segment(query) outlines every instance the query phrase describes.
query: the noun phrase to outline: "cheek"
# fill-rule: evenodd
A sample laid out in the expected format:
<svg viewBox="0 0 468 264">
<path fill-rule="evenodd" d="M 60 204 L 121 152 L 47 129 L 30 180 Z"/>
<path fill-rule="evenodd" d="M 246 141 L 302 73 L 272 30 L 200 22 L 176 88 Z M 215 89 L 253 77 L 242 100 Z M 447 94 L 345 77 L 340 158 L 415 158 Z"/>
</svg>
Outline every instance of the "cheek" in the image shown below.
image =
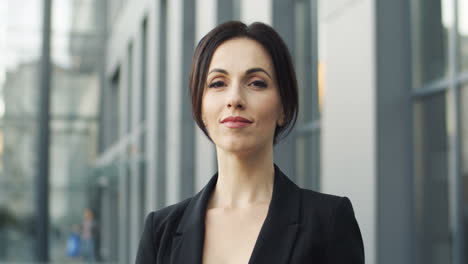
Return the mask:
<svg viewBox="0 0 468 264">
<path fill-rule="evenodd" d="M 216 99 L 211 96 L 207 95 L 205 95 L 202 100 L 202 104 L 201 111 L 202 117 L 207 123 L 207 125 L 212 122 L 214 117 L 214 113 L 219 112 L 215 109 L 217 108 Z"/>
<path fill-rule="evenodd" d="M 280 115 L 281 111 L 281 104 L 279 99 L 277 95 L 276 94 L 272 95 L 271 95 L 263 100 L 259 101 L 256 102 L 258 108 L 258 112 L 262 114 L 262 119 L 268 122 L 269 123 L 273 123 L 273 126 L 276 126 L 276 122 L 278 119 Z M 258 102 L 262 102 L 260 105 Z"/>
<path fill-rule="evenodd" d="M 266 130 L 273 130 L 275 129 L 277 124 L 278 116 L 276 113 L 276 108 L 271 108 L 266 111 L 263 114 L 262 120 L 264 120 L 264 121 L 262 125 Z"/>
</svg>

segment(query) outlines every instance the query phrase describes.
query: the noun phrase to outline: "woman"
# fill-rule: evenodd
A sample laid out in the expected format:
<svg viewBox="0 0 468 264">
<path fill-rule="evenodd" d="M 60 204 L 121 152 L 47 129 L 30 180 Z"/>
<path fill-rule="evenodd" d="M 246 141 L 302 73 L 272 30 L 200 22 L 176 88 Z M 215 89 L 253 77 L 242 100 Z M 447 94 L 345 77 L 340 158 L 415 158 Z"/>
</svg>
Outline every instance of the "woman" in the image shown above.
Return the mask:
<svg viewBox="0 0 468 264">
<path fill-rule="evenodd" d="M 218 165 L 218 171 L 198 194 L 181 202 L 151 213 L 147 217 L 136 260 L 136 264 L 157 263 L 187 264 L 192 263 L 215 264 L 228 263 L 364 263 L 363 243 L 349 198 L 329 195 L 300 188 L 287 178 L 273 162 L 273 147 L 281 135 L 287 134 L 295 123 L 298 109 L 297 86 L 294 69 L 286 46 L 277 33 L 269 26 L 262 23 L 253 23 L 249 27 L 240 22 L 232 21 L 218 26 L 208 33 L 197 46 L 194 54 L 190 84 L 193 114 L 198 125 L 216 146 Z"/>
</svg>

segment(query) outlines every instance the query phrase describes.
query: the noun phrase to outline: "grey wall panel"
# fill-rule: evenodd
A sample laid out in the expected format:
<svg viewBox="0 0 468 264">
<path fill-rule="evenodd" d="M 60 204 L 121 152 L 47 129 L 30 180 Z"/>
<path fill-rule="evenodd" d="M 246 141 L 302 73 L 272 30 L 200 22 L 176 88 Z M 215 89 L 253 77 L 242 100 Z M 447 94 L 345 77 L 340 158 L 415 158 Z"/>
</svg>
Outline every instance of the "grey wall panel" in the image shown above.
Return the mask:
<svg viewBox="0 0 468 264">
<path fill-rule="evenodd" d="M 273 26 L 283 39 L 288 47 L 291 54 L 294 54 L 294 49 L 295 45 L 294 41 L 295 37 L 294 34 L 295 30 L 294 19 L 294 1 L 289 1 L 273 0 L 272 16 L 273 22 Z M 280 143 L 276 145 L 274 150 L 275 162 L 282 170 L 287 175 L 294 180 L 296 175 L 295 168 L 295 148 L 294 129 L 287 138 L 283 139 Z"/>
<path fill-rule="evenodd" d="M 189 93 L 189 78 L 195 42 L 195 26 L 196 22 L 195 17 L 195 1 L 191 0 L 185 0 L 183 3 L 183 27 L 182 66 L 182 74 L 181 78 L 183 79 L 181 88 L 181 104 L 180 106 L 182 110 L 181 127 L 181 138 L 182 144 L 180 145 L 181 181 L 180 189 L 181 199 L 187 198 L 193 195 L 195 190 L 195 174 L 194 157 L 195 153 L 194 149 L 195 141 L 195 132 L 193 124 L 191 105 L 191 101 Z"/>
<path fill-rule="evenodd" d="M 377 230 L 378 241 L 377 246 L 377 262 L 382 264 L 389 263 L 414 263 L 413 232 L 412 224 L 413 218 L 412 150 L 412 129 L 411 120 L 412 116 L 411 97 L 411 70 L 409 4 L 409 0 L 399 0 L 391 1 L 379 0 L 376 5 L 377 63 L 377 99 L 376 103 L 377 111 Z"/>
</svg>

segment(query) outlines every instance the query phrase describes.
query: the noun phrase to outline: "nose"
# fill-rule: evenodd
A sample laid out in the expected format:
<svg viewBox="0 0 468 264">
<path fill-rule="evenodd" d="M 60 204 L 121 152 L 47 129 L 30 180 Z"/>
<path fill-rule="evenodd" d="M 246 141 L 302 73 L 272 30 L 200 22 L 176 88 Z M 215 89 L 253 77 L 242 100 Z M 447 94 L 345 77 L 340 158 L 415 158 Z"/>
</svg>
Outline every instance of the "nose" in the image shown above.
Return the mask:
<svg viewBox="0 0 468 264">
<path fill-rule="evenodd" d="M 228 102 L 227 107 L 230 108 L 234 106 L 235 109 L 240 109 L 244 108 L 243 104 L 238 102 L 232 102 L 234 103 L 229 103 Z"/>
<path fill-rule="evenodd" d="M 240 109 L 244 109 L 245 107 L 245 101 L 243 97 L 241 85 L 237 85 L 235 84 L 231 87 L 230 91 L 231 90 L 228 96 L 227 105 L 228 108 Z"/>
</svg>

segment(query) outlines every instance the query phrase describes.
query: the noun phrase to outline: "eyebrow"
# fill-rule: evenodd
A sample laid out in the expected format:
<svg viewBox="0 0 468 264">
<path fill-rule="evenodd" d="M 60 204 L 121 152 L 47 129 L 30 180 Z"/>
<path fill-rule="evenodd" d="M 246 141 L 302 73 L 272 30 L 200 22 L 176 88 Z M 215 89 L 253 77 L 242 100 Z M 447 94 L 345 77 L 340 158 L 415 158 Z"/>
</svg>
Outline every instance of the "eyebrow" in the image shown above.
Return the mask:
<svg viewBox="0 0 468 264">
<path fill-rule="evenodd" d="M 247 70 L 245 73 L 247 75 L 257 72 L 263 72 L 270 77 L 271 80 L 272 78 L 269 73 L 262 68 L 258 67 L 256 68 L 252 68 Z M 208 74 L 208 75 L 214 72 L 217 72 L 222 73 L 228 75 L 228 72 L 226 70 L 217 68 L 213 68 Z"/>
</svg>

